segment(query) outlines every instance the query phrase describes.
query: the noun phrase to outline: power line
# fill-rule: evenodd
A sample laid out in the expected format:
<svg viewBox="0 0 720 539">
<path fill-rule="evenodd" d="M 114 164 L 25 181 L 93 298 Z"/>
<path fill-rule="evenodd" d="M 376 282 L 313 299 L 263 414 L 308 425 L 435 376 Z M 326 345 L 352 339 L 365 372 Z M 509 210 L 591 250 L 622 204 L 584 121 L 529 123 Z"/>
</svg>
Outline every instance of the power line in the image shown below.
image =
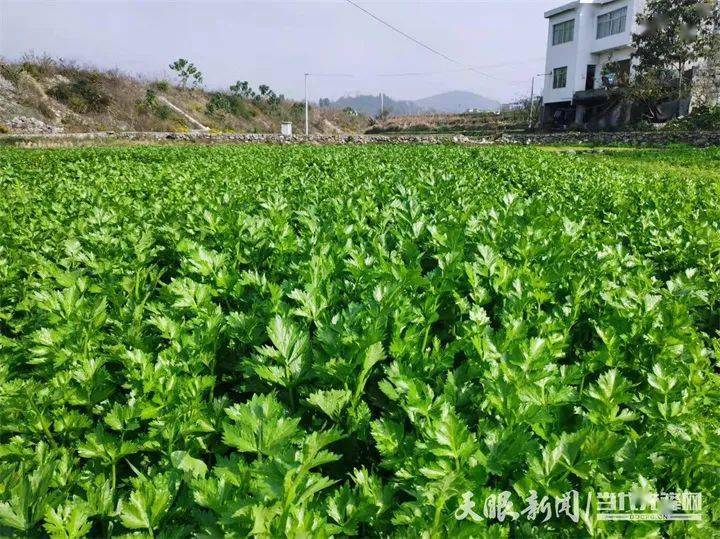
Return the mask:
<svg viewBox="0 0 720 539">
<path fill-rule="evenodd" d="M 417 76 L 424 76 L 444 74 L 466 72 L 470 70 L 469 68 L 459 68 L 461 69 L 439 71 L 417 72 L 411 72 L 389 73 L 380 73 L 374 74 L 374 76 L 381 77 L 394 77 Z"/>
<path fill-rule="evenodd" d="M 310 72 L 304 74 L 308 76 L 319 77 L 356 77 L 356 75 L 354 74 L 338 73 L 316 73 Z"/>
<path fill-rule="evenodd" d="M 495 64 L 465 67 L 456 69 L 429 71 L 392 72 L 376 73 L 334 73 L 312 72 L 306 74 L 315 77 L 325 77 L 329 78 L 340 77 L 348 78 L 369 77 L 393 77 L 438 75 L 454 73 L 468 72 L 474 69 L 486 69 L 531 63 L 544 59 L 543 57 L 536 57 L 523 60 L 511 61 Z M 525 84 L 525 81 L 516 81 L 519 83 Z"/>
<path fill-rule="evenodd" d="M 464 70 L 471 71 L 482 76 L 503 82 L 514 84 L 525 84 L 525 81 L 511 81 L 499 78 L 489 74 L 479 71 L 476 67 L 467 65 L 449 56 L 426 44 L 379 17 L 370 11 L 362 7 L 352 0 L 345 1 L 375 20 L 418 45 L 452 63 L 459 65 L 464 66 Z"/>
<path fill-rule="evenodd" d="M 483 66 L 474 66 L 450 70 L 437 71 L 415 72 L 385 73 L 378 73 L 370 76 L 374 76 L 384 78 L 400 77 L 429 76 L 472 71 L 476 71 L 477 67 L 489 68 L 498 67 L 503 67 L 509 65 L 521 64 L 534 62 L 543 58 L 538 58 L 515 62 L 508 62 L 503 64 L 499 64 Z M 526 84 L 526 81 L 511 81 L 503 79 L 497 79 L 509 84 L 518 85 L 522 85 Z"/>
<path fill-rule="evenodd" d="M 414 77 L 419 77 L 457 73 L 476 71 L 475 67 L 468 67 L 451 70 L 407 72 L 385 73 L 357 73 L 353 74 L 337 73 L 323 73 L 311 72 L 305 73 L 306 76 L 316 78 L 391 78 Z M 511 85 L 524 85 L 527 81 L 511 81 L 503 79 L 496 79 Z M 520 63 L 529 63 L 527 62 L 517 62 Z M 506 66 L 511 64 L 502 64 Z"/>
<path fill-rule="evenodd" d="M 346 0 L 347 2 L 377 21 L 422 47 L 439 56 L 453 63 L 460 64 L 457 61 L 413 37 L 367 10 L 351 0 Z"/>
<path fill-rule="evenodd" d="M 479 66 L 473 66 L 473 67 L 481 69 L 485 68 L 486 69 L 499 67 L 503 67 L 513 65 L 517 65 L 531 63 L 546 59 L 543 55 L 542 57 L 536 57 L 528 58 L 521 60 L 491 64 Z"/>
</svg>

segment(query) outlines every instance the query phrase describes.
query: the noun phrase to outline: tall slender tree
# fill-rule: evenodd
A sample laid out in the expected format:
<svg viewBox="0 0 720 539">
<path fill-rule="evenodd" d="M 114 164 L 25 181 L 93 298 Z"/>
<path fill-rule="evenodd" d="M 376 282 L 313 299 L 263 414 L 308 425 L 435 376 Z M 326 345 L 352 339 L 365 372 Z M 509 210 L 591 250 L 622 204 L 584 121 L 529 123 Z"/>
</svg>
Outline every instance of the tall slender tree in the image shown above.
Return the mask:
<svg viewBox="0 0 720 539">
<path fill-rule="evenodd" d="M 181 83 L 181 87 L 185 88 L 189 80 L 192 79 L 192 83 L 193 87 L 201 85 L 203 81 L 203 74 L 193 63 L 184 58 L 180 58 L 169 65 L 170 69 L 176 72 Z"/>
</svg>

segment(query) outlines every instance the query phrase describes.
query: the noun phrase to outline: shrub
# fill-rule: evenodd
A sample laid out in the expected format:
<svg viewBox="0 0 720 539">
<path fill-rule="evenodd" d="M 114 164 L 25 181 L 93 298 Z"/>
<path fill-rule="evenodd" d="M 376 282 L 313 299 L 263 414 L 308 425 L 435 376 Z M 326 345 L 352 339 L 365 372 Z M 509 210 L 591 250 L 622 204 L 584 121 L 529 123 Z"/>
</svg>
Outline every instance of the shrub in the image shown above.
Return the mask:
<svg viewBox="0 0 720 539">
<path fill-rule="evenodd" d="M 57 61 L 47 55 L 38 56 L 32 53 L 23 55 L 21 62 L 17 66 L 17 70 L 24 71 L 37 80 L 40 80 L 55 73 L 57 71 L 58 65 Z"/>
<path fill-rule="evenodd" d="M 99 78 L 95 73 L 90 75 L 84 76 L 73 82 L 67 83 L 61 83 L 50 89 L 47 93 L 52 97 L 65 104 L 74 111 L 79 113 L 96 112 L 101 112 L 105 110 L 110 103 L 110 98 L 99 90 L 97 86 L 97 82 Z"/>
<path fill-rule="evenodd" d="M 27 73 L 35 79 L 39 80 L 49 73 L 44 69 L 40 65 L 28 62 L 24 62 L 21 66 L 23 71 Z"/>
<path fill-rule="evenodd" d="M 149 88 L 146 90 L 145 103 L 145 104 L 151 107 L 155 106 L 157 102 L 157 95 L 154 89 Z"/>
<path fill-rule="evenodd" d="M 666 125 L 668 129 L 679 131 L 707 130 L 712 131 L 720 130 L 720 106 L 702 106 L 694 109 L 692 113 L 685 117 L 672 120 Z"/>
<path fill-rule="evenodd" d="M 252 98 L 255 94 L 247 81 L 238 81 L 229 87 L 231 93 L 240 97 L 247 99 Z"/>
<path fill-rule="evenodd" d="M 168 105 L 158 102 L 157 98 L 157 94 L 155 90 L 149 87 L 146 91 L 145 98 L 137 102 L 136 105 L 140 113 L 145 114 L 152 114 L 162 120 L 169 120 L 173 115 L 173 111 Z"/>
<path fill-rule="evenodd" d="M 243 99 L 237 95 L 222 93 L 213 93 L 206 107 L 206 112 L 209 114 L 214 114 L 221 111 L 229 114 L 247 119 L 251 118 L 253 115 L 252 111 L 247 107 Z"/>
<path fill-rule="evenodd" d="M 12 64 L 0 63 L 0 75 L 11 83 L 16 84 L 19 78 L 19 76 L 22 70 L 20 66 Z"/>
<path fill-rule="evenodd" d="M 168 81 L 157 81 L 155 84 L 155 88 L 159 91 L 163 91 L 163 92 L 168 90 L 170 86 Z"/>
<path fill-rule="evenodd" d="M 160 104 L 153 108 L 155 115 L 159 118 L 163 120 L 167 120 L 172 116 L 173 112 L 169 106 L 165 104 Z"/>
</svg>

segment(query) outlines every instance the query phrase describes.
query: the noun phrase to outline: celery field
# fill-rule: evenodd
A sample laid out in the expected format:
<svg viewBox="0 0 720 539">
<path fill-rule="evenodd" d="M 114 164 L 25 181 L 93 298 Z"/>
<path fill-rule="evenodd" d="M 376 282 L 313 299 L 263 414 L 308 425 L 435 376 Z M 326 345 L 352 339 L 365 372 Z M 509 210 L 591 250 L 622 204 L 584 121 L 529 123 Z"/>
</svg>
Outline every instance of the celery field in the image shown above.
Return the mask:
<svg viewBox="0 0 720 539">
<path fill-rule="evenodd" d="M 62 538 L 135 536 L 140 537 L 714 537 L 720 527 L 720 149 L 620 149 L 589 153 L 515 147 L 404 146 L 174 146 L 46 150 L 0 149 L 0 535 Z M 590 492 L 702 493 L 701 519 L 690 521 L 604 521 L 586 500 Z M 506 491 L 517 517 L 482 513 L 486 499 Z M 573 517 L 558 512 L 555 500 L 574 490 L 580 497 Z M 534 494 L 548 498 L 553 514 L 522 512 Z M 464 493 L 472 493 L 478 518 L 460 518 Z"/>
</svg>

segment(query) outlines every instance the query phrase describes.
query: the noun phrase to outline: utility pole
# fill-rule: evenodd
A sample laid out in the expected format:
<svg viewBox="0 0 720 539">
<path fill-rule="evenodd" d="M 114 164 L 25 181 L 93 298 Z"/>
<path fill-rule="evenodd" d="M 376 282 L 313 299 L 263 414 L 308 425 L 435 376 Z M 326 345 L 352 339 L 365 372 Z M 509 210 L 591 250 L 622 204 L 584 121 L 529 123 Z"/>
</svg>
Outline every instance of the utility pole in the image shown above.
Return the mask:
<svg viewBox="0 0 720 539">
<path fill-rule="evenodd" d="M 550 75 L 552 72 L 546 73 L 538 74 L 534 75 L 531 79 L 531 91 L 530 95 L 529 116 L 528 129 L 532 129 L 533 123 L 534 99 L 534 81 L 535 77 L 539 77 L 540 76 L 544 77 Z"/>
<path fill-rule="evenodd" d="M 309 73 L 305 73 L 304 76 L 305 100 L 305 135 L 308 136 L 309 134 L 309 117 L 308 94 L 308 90 L 307 86 Z"/>
<path fill-rule="evenodd" d="M 380 115 L 382 116 L 384 112 L 384 95 L 382 91 L 380 94 Z"/>
<path fill-rule="evenodd" d="M 534 81 L 535 77 L 534 75 L 531 79 L 531 88 L 529 108 L 529 116 L 528 129 L 532 129 L 533 121 L 533 116 L 534 94 Z"/>
</svg>

